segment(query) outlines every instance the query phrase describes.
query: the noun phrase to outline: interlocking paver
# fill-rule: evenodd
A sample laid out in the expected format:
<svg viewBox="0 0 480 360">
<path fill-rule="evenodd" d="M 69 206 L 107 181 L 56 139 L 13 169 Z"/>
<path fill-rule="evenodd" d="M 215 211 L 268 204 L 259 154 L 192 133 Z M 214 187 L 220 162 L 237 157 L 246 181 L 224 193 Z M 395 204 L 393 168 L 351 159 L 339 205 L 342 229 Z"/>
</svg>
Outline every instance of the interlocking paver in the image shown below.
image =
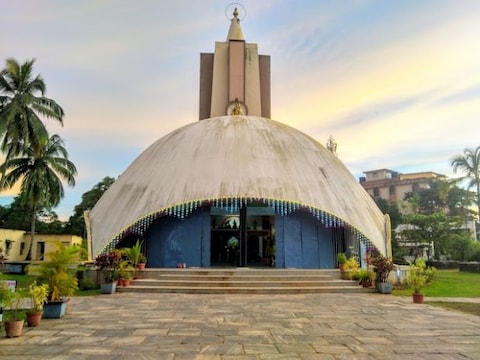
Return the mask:
<svg viewBox="0 0 480 360">
<path fill-rule="evenodd" d="M 71 311 L 62 319 L 44 319 L 38 328 L 25 328 L 22 337 L 10 339 L 0 337 L 0 360 L 111 360 L 136 359 L 148 360 L 215 359 L 223 360 L 234 359 L 258 360 L 267 359 L 331 360 L 346 359 L 402 359 L 415 357 L 419 359 L 461 359 L 480 360 L 480 317 L 434 307 L 427 304 L 420 305 L 412 304 L 410 297 L 395 297 L 390 295 L 368 294 L 227 295 L 171 294 L 143 294 L 140 298 L 134 293 L 117 294 L 88 297 L 74 297 L 71 302 Z"/>
</svg>

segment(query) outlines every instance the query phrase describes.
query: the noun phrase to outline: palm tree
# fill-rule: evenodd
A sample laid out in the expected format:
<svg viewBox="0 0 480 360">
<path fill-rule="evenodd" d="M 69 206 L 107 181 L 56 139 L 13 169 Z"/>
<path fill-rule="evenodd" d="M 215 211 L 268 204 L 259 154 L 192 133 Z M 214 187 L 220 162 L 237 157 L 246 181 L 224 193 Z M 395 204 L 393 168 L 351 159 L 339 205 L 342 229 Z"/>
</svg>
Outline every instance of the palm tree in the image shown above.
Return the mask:
<svg viewBox="0 0 480 360">
<path fill-rule="evenodd" d="M 477 216 L 480 216 L 480 145 L 476 148 L 465 148 L 463 155 L 458 155 L 451 159 L 451 165 L 455 174 L 457 170 L 461 170 L 465 175 L 464 179 L 470 179 L 468 186 L 468 188 L 476 187 L 476 192 Z"/>
<path fill-rule="evenodd" d="M 32 145 L 37 146 L 48 138 L 48 133 L 40 116 L 57 120 L 63 125 L 64 110 L 53 100 L 45 97 L 46 86 L 44 80 L 38 75 L 33 78 L 33 67 L 35 59 L 25 61 L 22 65 L 14 59 L 10 58 L 6 60 L 6 66 L 0 73 L 0 150 L 5 154 L 7 163 L 13 157 L 21 153 L 23 148 Z M 0 188 L 3 188 L 5 174 L 3 171 L 0 183 Z"/>
<path fill-rule="evenodd" d="M 0 170 L 5 173 L 4 188 L 12 188 L 17 182 L 21 181 L 21 200 L 28 206 L 31 211 L 31 238 L 29 248 L 26 256 L 26 260 L 31 260 L 31 253 L 34 240 L 35 228 L 36 214 L 39 209 L 43 207 L 50 208 L 57 206 L 64 195 L 64 189 L 62 184 L 62 180 L 66 181 L 68 185 L 74 186 L 77 172 L 75 165 L 68 158 L 68 154 L 63 141 L 58 135 L 53 135 L 36 146 L 31 145 L 23 149 L 21 154 L 6 161 L 0 166 Z"/>
</svg>

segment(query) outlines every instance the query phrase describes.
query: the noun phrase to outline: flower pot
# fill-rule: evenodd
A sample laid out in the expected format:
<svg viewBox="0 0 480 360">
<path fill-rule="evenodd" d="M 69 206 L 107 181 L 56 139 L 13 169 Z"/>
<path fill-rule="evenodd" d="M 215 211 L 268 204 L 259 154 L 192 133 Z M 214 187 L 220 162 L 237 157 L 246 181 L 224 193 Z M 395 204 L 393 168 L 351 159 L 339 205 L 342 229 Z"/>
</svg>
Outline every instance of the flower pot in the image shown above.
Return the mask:
<svg viewBox="0 0 480 360">
<path fill-rule="evenodd" d="M 341 263 L 342 264 L 338 264 L 339 270 L 342 272 L 346 271 L 345 270 L 345 264 Z"/>
<path fill-rule="evenodd" d="M 137 265 L 137 269 L 140 271 L 144 271 L 146 266 L 146 263 L 138 263 Z"/>
<path fill-rule="evenodd" d="M 122 279 L 121 280 L 121 284 L 123 287 L 127 287 L 130 286 L 131 282 L 131 280 L 129 279 L 124 278 Z"/>
<path fill-rule="evenodd" d="M 60 318 L 64 316 L 66 311 L 66 302 L 62 300 L 58 300 L 60 301 L 52 301 L 44 304 L 43 309 L 43 318 Z"/>
<path fill-rule="evenodd" d="M 35 327 L 39 325 L 41 321 L 43 314 L 44 313 L 40 311 L 38 312 L 27 312 L 26 316 L 27 318 L 27 323 L 28 327 Z"/>
<path fill-rule="evenodd" d="M 391 294 L 393 290 L 393 285 L 387 282 L 379 282 L 376 284 L 377 290 L 378 292 L 384 294 Z"/>
<path fill-rule="evenodd" d="M 417 303 L 418 304 L 423 303 L 424 299 L 424 294 L 418 293 L 414 293 L 412 294 L 413 302 L 413 303 Z"/>
<path fill-rule="evenodd" d="M 5 322 L 5 328 L 6 336 L 7 338 L 18 337 L 22 335 L 23 328 L 24 322 L 23 320 L 19 320 L 17 321 L 9 321 Z"/>
<path fill-rule="evenodd" d="M 101 293 L 104 294 L 113 294 L 116 290 L 116 282 L 111 282 L 113 283 L 107 283 L 101 284 Z"/>
</svg>

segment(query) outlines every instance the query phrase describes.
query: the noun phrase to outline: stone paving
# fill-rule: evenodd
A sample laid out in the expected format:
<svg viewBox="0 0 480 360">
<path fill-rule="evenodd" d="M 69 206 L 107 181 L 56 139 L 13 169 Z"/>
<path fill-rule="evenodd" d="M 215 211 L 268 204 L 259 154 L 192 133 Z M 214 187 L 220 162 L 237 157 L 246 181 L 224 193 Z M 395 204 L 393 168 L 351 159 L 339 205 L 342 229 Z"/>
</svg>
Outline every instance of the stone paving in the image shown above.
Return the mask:
<svg viewBox="0 0 480 360">
<path fill-rule="evenodd" d="M 144 360 L 173 359 L 362 359 L 480 359 L 480 317 L 438 308 L 427 304 L 413 305 L 411 298 L 377 294 L 313 294 L 291 295 L 216 295 L 116 293 L 112 295 L 72 298 L 70 312 L 62 319 L 44 319 L 38 328 L 25 328 L 23 336 L 11 339 L 0 337 L 0 359 L 23 360 L 112 360 L 133 359 Z"/>
</svg>

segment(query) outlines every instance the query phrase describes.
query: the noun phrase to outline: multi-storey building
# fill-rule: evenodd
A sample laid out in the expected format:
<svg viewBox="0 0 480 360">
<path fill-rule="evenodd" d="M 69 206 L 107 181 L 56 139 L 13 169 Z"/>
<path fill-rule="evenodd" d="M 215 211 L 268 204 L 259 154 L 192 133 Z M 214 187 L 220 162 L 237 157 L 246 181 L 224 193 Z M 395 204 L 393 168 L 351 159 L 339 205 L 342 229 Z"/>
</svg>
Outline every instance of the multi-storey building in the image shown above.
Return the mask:
<svg viewBox="0 0 480 360">
<path fill-rule="evenodd" d="M 433 172 L 423 172 L 403 174 L 389 169 L 377 169 L 379 170 L 364 171 L 365 177 L 360 177 L 360 183 L 367 192 L 374 198 L 382 198 L 391 202 L 398 204 L 404 200 L 406 194 L 419 191 L 419 190 L 427 188 L 430 181 L 436 179 L 445 180 L 448 178 L 444 175 Z"/>
</svg>

